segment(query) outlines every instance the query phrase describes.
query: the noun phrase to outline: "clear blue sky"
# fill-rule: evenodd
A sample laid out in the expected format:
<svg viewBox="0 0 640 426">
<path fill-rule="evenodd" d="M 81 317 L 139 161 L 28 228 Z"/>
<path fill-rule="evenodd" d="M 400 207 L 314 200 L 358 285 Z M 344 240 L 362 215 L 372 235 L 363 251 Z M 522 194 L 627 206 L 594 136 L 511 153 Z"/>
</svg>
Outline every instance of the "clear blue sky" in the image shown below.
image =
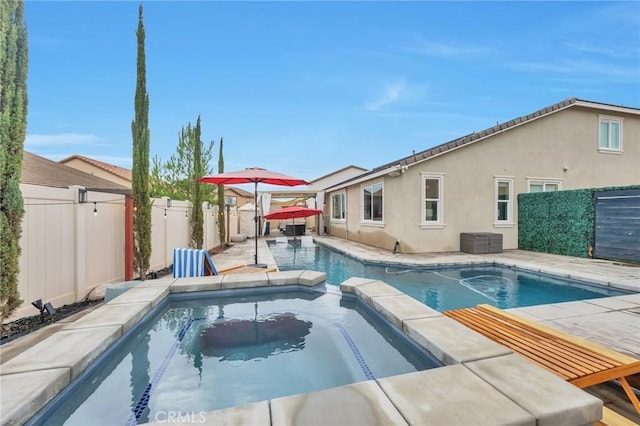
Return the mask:
<svg viewBox="0 0 640 426">
<path fill-rule="evenodd" d="M 150 101 L 151 154 L 166 160 L 175 151 L 179 128 L 201 115 L 204 141 L 216 140 L 214 171 L 220 137 L 224 137 L 225 171 L 256 166 L 310 180 L 351 164 L 371 168 L 455 138 L 534 111 L 570 97 L 640 108 L 640 2 L 217 2 L 152 1 L 143 3 L 146 32 L 147 83 Z M 25 149 L 56 161 L 77 153 L 131 168 L 131 126 L 136 73 L 137 2 L 77 2 L 27 1 L 25 7 L 29 38 L 29 113 Z"/>
</svg>

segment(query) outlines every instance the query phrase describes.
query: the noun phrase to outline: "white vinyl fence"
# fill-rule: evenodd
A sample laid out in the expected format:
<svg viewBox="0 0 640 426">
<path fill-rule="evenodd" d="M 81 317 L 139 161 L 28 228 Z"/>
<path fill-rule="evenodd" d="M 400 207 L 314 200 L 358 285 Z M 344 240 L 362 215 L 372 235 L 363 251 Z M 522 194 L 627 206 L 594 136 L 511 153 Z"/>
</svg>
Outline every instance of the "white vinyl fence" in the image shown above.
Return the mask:
<svg viewBox="0 0 640 426">
<path fill-rule="evenodd" d="M 89 191 L 86 195 L 86 202 L 79 202 L 80 187 L 66 189 L 21 184 L 25 207 L 25 213 L 22 225 L 19 284 L 19 291 L 23 304 L 7 322 L 39 313 L 30 303 L 39 299 L 56 307 L 82 300 L 97 286 L 125 280 L 125 195 Z M 159 270 L 172 265 L 172 252 L 175 247 L 190 247 L 190 232 L 191 202 L 164 199 L 152 199 L 152 254 L 150 260 L 150 270 Z M 202 207 L 204 215 L 204 248 L 211 248 L 220 245 L 217 233 L 217 207 L 204 203 Z M 134 270 L 134 277 L 138 276 Z"/>
</svg>

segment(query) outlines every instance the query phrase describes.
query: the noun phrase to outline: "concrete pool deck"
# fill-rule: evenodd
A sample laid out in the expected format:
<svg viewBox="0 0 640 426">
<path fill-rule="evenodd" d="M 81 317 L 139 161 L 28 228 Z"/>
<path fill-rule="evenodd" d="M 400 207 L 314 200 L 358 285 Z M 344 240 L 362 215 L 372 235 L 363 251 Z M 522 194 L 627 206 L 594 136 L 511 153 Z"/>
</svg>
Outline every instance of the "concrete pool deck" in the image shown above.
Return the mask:
<svg viewBox="0 0 640 426">
<path fill-rule="evenodd" d="M 299 395 L 213 412 L 205 416 L 217 425 L 223 420 L 239 424 L 329 424 L 371 424 L 376 420 L 384 423 L 443 424 L 587 424 L 599 418 L 602 402 L 455 322 L 451 323 L 442 315 L 379 281 L 354 278 L 342 284 L 341 291 L 354 293 L 433 353 L 447 366 L 439 369 L 365 382 L 304 395 Z M 70 381 L 93 359 L 169 293 L 264 285 L 316 285 L 324 274 L 308 271 L 303 273 L 291 271 L 255 275 L 250 279 L 241 276 L 209 277 L 175 280 L 171 278 L 148 281 L 61 329 L 41 342 L 8 360 L 1 357 L 2 424 L 20 424 Z M 567 276 L 594 276 L 590 280 L 606 285 L 610 283 L 640 290 L 640 269 L 586 259 L 577 259 L 515 251 L 492 255 L 443 254 L 439 255 L 398 255 L 343 240 L 313 236 L 320 242 L 370 262 L 419 264 L 502 263 Z M 553 327 L 562 326 L 593 333 L 596 326 L 601 326 L 600 344 L 637 356 L 640 351 L 640 294 L 603 299 L 601 303 L 575 302 L 566 306 L 546 305 L 533 312 L 517 311 Z M 238 244 L 213 259 L 219 268 L 240 264 L 253 263 L 253 241 Z M 268 265 L 275 265 L 265 240 L 259 240 L 259 261 Z M 596 317 L 605 314 L 615 315 L 606 320 Z M 442 333 L 449 327 L 455 327 L 454 332 Z M 530 380 L 519 380 L 523 375 Z"/>
</svg>

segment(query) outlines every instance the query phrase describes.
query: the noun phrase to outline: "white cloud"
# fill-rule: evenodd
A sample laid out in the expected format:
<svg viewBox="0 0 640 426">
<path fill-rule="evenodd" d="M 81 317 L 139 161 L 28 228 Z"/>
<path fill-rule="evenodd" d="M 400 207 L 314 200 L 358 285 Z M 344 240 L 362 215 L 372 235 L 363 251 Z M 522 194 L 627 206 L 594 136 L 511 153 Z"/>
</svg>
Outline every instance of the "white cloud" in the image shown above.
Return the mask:
<svg viewBox="0 0 640 426">
<path fill-rule="evenodd" d="M 413 53 L 429 56 L 444 58 L 466 57 L 483 55 L 492 51 L 494 49 L 487 46 L 471 44 L 450 44 L 438 42 L 429 42 L 419 38 L 414 46 L 408 47 L 406 50 Z"/>
<path fill-rule="evenodd" d="M 386 106 L 394 103 L 398 101 L 401 97 L 406 88 L 406 85 L 404 81 L 398 81 L 387 86 L 382 94 L 374 101 L 365 104 L 365 109 L 372 111 L 377 111 Z"/>
<path fill-rule="evenodd" d="M 102 139 L 92 134 L 68 133 L 59 133 L 57 134 L 27 134 L 25 140 L 25 145 L 33 147 L 71 145 L 81 145 L 104 146 L 107 144 L 102 143 Z"/>
<path fill-rule="evenodd" d="M 624 55 L 628 52 L 624 49 L 617 50 L 613 48 L 609 47 L 605 47 L 587 44 L 588 43 L 567 43 L 567 47 L 568 47 L 579 52 L 586 53 L 594 54 L 612 57 L 616 57 Z"/>
<path fill-rule="evenodd" d="M 625 81 L 637 82 L 639 71 L 637 66 L 627 67 L 610 63 L 601 63 L 593 61 L 583 60 L 578 61 L 570 60 L 568 61 L 562 61 L 558 63 L 542 62 L 515 62 L 507 63 L 510 67 L 521 71 L 534 72 L 553 72 L 561 74 L 586 75 L 597 75 L 606 80 Z"/>
</svg>

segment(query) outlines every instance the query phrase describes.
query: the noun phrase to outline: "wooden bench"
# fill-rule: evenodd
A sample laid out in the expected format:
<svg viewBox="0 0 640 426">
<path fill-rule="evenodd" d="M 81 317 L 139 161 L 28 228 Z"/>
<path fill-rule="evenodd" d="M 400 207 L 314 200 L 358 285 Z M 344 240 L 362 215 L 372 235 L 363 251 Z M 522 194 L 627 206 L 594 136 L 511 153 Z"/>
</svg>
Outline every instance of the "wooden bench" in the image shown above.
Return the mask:
<svg viewBox="0 0 640 426">
<path fill-rule="evenodd" d="M 640 402 L 627 380 L 628 376 L 640 373 L 640 360 L 620 353 L 518 316 L 508 313 L 489 305 L 478 305 L 477 307 L 447 311 L 443 313 L 472 329 L 509 348 L 578 387 L 584 388 L 614 380 L 620 383 L 636 410 L 640 413 Z"/>
<path fill-rule="evenodd" d="M 276 267 L 264 268 L 248 265 L 238 265 L 225 268 L 218 270 L 218 275 L 242 274 L 249 273 L 255 273 L 274 272 L 278 271 Z M 205 267 L 206 275 L 215 275 L 210 268 Z"/>
</svg>

